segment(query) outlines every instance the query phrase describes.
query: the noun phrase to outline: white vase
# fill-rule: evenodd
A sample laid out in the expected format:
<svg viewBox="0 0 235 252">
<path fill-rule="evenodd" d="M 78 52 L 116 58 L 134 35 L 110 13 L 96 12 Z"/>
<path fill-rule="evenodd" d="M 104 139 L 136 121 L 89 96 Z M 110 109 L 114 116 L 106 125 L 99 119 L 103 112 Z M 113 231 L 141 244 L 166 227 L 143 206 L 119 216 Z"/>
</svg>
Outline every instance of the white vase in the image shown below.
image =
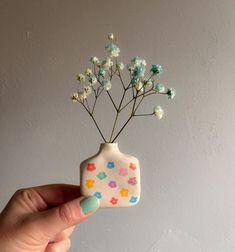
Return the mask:
<svg viewBox="0 0 235 252">
<path fill-rule="evenodd" d="M 80 180 L 81 192 L 83 196 L 88 196 L 95 195 L 100 201 L 100 207 L 128 207 L 137 204 L 140 198 L 140 171 L 139 162 L 137 158 L 127 154 L 120 152 L 117 143 L 101 143 L 98 153 L 82 162 L 80 166 Z"/>
</svg>

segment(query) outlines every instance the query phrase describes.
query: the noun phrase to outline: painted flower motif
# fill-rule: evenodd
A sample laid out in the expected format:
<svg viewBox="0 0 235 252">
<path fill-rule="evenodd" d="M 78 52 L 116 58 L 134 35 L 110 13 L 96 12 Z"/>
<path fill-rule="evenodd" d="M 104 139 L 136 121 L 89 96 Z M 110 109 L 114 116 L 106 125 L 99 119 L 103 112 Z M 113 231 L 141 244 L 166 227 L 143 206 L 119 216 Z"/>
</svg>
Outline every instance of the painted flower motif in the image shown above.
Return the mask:
<svg viewBox="0 0 235 252">
<path fill-rule="evenodd" d="M 128 180 L 128 184 L 133 185 L 133 186 L 137 184 L 137 182 L 136 177 L 132 177 Z"/>
<path fill-rule="evenodd" d="M 163 115 L 164 115 L 164 111 L 161 106 L 157 106 L 155 107 L 154 108 L 154 114 L 158 119 L 162 119 Z"/>
<path fill-rule="evenodd" d="M 91 57 L 90 61 L 94 64 L 97 65 L 101 62 L 99 61 L 98 57 L 94 56 L 95 57 Z"/>
<path fill-rule="evenodd" d="M 98 75 L 104 77 L 106 73 L 107 72 L 103 69 L 99 69 Z"/>
<path fill-rule="evenodd" d="M 111 169 L 115 167 L 115 166 L 114 162 L 108 162 L 107 164 L 107 168 Z"/>
<path fill-rule="evenodd" d="M 108 35 L 108 39 L 112 41 L 115 40 L 115 37 L 113 33 L 109 33 Z"/>
<path fill-rule="evenodd" d="M 115 188 L 117 187 L 116 181 L 110 181 L 108 185 L 110 186 L 108 187 Z"/>
<path fill-rule="evenodd" d="M 110 81 L 108 80 L 103 80 L 102 79 L 101 84 L 106 91 L 109 91 L 111 89 L 112 85 Z"/>
<path fill-rule="evenodd" d="M 163 71 L 163 67 L 161 65 L 157 64 L 153 64 L 151 69 L 150 70 L 154 75 L 157 74 L 161 74 Z"/>
<path fill-rule="evenodd" d="M 102 197 L 102 196 L 101 192 L 95 192 L 94 195 L 96 198 L 101 199 Z"/>
<path fill-rule="evenodd" d="M 92 70 L 88 68 L 87 70 L 86 68 L 85 75 L 89 77 L 92 75 Z"/>
<path fill-rule="evenodd" d="M 134 163 L 130 163 L 129 168 L 133 170 L 133 172 L 136 168 L 136 165 Z"/>
<path fill-rule="evenodd" d="M 120 191 L 121 198 L 122 197 L 128 197 L 129 191 L 127 188 L 122 188 Z"/>
<path fill-rule="evenodd" d="M 120 52 L 120 50 L 118 46 L 112 43 L 110 43 L 104 47 L 106 48 L 105 49 L 109 52 L 111 58 L 112 57 L 118 57 Z"/>
<path fill-rule="evenodd" d="M 99 172 L 97 176 L 97 178 L 99 178 L 101 180 L 105 179 L 107 176 L 108 175 L 104 172 Z"/>
<path fill-rule="evenodd" d="M 162 93 L 165 92 L 165 86 L 161 83 L 157 83 L 154 88 L 156 92 L 157 91 L 158 93 Z"/>
<path fill-rule="evenodd" d="M 169 88 L 167 92 L 167 93 L 169 99 L 173 99 L 174 98 L 176 94 L 176 90 L 173 88 Z"/>
<path fill-rule="evenodd" d="M 110 204 L 116 205 L 118 201 L 118 199 L 114 197 L 112 197 L 110 201 L 112 203 Z"/>
<path fill-rule="evenodd" d="M 78 74 L 77 76 L 77 80 L 80 82 L 84 82 L 86 78 L 84 74 Z"/>
<path fill-rule="evenodd" d="M 132 196 L 129 201 L 129 202 L 134 203 L 136 203 L 138 198 L 133 196 Z"/>
<path fill-rule="evenodd" d="M 89 171 L 93 171 L 97 168 L 96 167 L 95 163 L 88 163 L 87 166 L 87 170 Z"/>
<path fill-rule="evenodd" d="M 94 186 L 95 180 L 94 180 L 88 179 L 90 180 L 86 180 L 86 184 L 87 188 L 93 188 Z"/>
<path fill-rule="evenodd" d="M 117 67 L 119 70 L 123 70 L 124 68 L 124 63 L 123 62 L 119 62 L 117 63 Z"/>
<path fill-rule="evenodd" d="M 119 171 L 119 175 L 123 176 L 127 176 L 128 174 L 128 172 L 126 168 L 120 168 Z"/>
</svg>

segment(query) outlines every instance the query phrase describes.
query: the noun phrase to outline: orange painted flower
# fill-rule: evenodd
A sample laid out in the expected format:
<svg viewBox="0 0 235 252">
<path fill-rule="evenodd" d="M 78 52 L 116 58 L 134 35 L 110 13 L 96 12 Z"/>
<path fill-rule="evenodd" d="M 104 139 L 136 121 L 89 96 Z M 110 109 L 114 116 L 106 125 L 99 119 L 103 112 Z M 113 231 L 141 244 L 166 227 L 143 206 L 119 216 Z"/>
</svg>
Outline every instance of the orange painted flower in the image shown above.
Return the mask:
<svg viewBox="0 0 235 252">
<path fill-rule="evenodd" d="M 87 170 L 89 171 L 93 171 L 97 168 L 96 167 L 94 163 L 88 163 L 87 166 Z"/>
<path fill-rule="evenodd" d="M 133 170 L 133 172 L 136 168 L 136 165 L 134 163 L 130 163 L 129 168 Z"/>
<path fill-rule="evenodd" d="M 95 180 L 94 180 L 88 179 L 90 180 L 86 180 L 86 184 L 87 188 L 91 188 L 94 187 Z"/>
<path fill-rule="evenodd" d="M 121 198 L 122 197 L 128 197 L 129 190 L 126 188 L 122 188 L 120 191 Z"/>
<path fill-rule="evenodd" d="M 112 197 L 110 201 L 112 203 L 110 204 L 116 205 L 118 201 L 118 199 L 114 197 Z"/>
</svg>

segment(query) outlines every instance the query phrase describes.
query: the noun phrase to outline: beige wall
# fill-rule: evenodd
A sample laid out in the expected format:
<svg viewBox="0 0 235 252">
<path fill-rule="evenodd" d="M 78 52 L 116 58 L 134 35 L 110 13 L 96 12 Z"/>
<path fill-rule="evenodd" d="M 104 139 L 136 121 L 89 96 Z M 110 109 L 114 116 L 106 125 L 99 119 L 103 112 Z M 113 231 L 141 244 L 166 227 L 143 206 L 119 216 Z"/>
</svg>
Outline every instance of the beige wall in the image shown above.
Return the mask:
<svg viewBox="0 0 235 252">
<path fill-rule="evenodd" d="M 121 49 L 121 58 L 126 62 L 135 55 L 144 56 L 148 63 L 160 63 L 167 69 L 161 80 L 177 89 L 177 97 L 173 102 L 160 98 L 147 104 L 146 108 L 160 103 L 166 112 L 165 119 L 159 122 L 154 118 L 147 118 L 131 124 L 119 140 L 120 149 L 138 156 L 142 165 L 142 199 L 140 205 L 130 209 L 102 209 L 89 220 L 81 225 L 73 236 L 73 246 L 71 251 L 88 252 L 228 252 L 235 251 L 235 160 L 234 156 L 235 130 L 235 27 L 235 0 L 202 0 L 110 1 L 14 0 L 0 0 L 0 203 L 1 209 L 12 193 L 18 188 L 41 184 L 59 182 L 76 184 L 79 180 L 79 163 L 98 149 L 100 139 L 95 129 L 82 109 L 71 103 L 69 97 L 75 86 L 75 75 L 89 65 L 88 60 L 93 55 L 104 56 L 105 37 L 108 32 L 113 32 L 118 36 Z M 101 108 L 100 117 L 107 121 L 109 114 L 105 114 L 105 108 Z"/>
</svg>

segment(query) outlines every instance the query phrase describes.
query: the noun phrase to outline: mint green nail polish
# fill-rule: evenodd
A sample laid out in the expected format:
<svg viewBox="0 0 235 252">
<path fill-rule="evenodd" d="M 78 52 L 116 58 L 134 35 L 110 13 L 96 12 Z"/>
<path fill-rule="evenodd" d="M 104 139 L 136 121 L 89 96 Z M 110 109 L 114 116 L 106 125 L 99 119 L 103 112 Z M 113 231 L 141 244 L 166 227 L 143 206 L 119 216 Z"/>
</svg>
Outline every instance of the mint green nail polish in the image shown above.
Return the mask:
<svg viewBox="0 0 235 252">
<path fill-rule="evenodd" d="M 83 199 L 80 203 L 80 205 L 84 214 L 86 215 L 96 210 L 97 208 L 98 210 L 99 205 L 99 201 L 95 196 L 91 196 L 91 197 Z"/>
</svg>

